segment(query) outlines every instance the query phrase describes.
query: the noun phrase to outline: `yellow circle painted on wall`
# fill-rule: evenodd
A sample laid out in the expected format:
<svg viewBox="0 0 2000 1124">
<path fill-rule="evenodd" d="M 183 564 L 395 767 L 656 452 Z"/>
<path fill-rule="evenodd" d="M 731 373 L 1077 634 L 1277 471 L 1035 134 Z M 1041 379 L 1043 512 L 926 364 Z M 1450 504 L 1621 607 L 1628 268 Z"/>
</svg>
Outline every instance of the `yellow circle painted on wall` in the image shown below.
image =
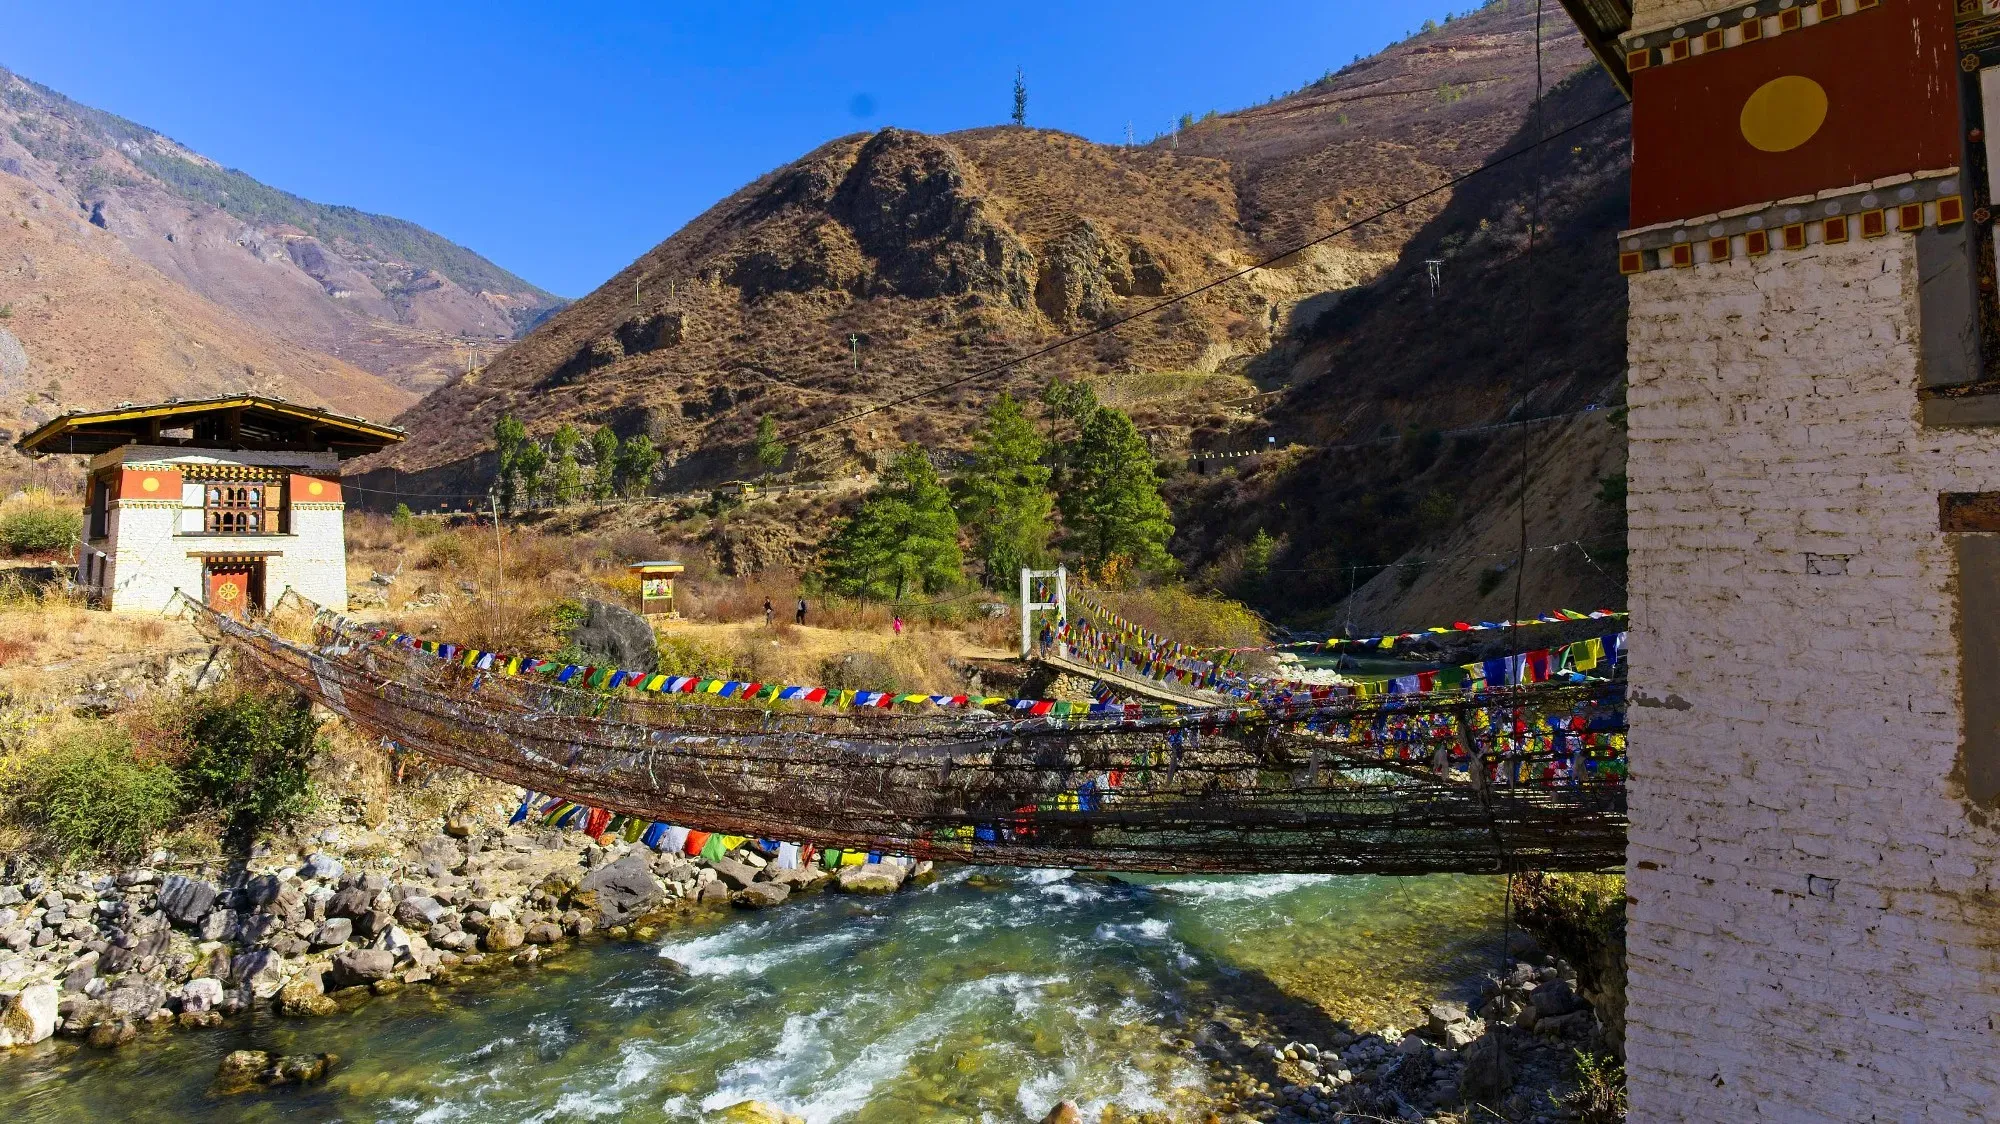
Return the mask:
<svg viewBox="0 0 2000 1124">
<path fill-rule="evenodd" d="M 147 492 L 157 492 L 160 487 L 160 481 L 156 478 L 151 476 L 147 476 L 142 479 L 140 487 Z"/>
<path fill-rule="evenodd" d="M 324 490 L 324 486 L 322 482 L 315 480 L 309 484 L 307 489 L 310 495 L 317 496 L 323 494 Z"/>
<path fill-rule="evenodd" d="M 1828 97 L 1823 87 L 1812 79 L 1796 75 L 1788 75 L 1765 82 L 1745 102 L 1739 115 L 1739 127 L 1746 140 L 1760 151 L 1775 153 L 1790 151 L 1809 141 L 1824 124 L 1828 111 Z"/>
</svg>

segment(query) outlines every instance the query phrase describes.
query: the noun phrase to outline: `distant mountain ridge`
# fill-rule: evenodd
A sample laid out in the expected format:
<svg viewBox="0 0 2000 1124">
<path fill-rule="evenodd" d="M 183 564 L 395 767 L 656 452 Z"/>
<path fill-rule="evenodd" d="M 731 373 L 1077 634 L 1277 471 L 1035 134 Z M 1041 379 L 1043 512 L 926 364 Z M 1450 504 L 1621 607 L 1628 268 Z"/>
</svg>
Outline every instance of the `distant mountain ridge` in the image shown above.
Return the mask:
<svg viewBox="0 0 2000 1124">
<path fill-rule="evenodd" d="M 132 252 L 166 276 L 288 343 L 351 363 L 410 391 L 428 390 L 536 324 L 564 302 L 466 248 L 409 221 L 307 200 L 228 168 L 147 127 L 82 103 L 0 67 L 0 172 L 22 178 L 71 204 L 87 221 L 118 236 Z"/>
</svg>

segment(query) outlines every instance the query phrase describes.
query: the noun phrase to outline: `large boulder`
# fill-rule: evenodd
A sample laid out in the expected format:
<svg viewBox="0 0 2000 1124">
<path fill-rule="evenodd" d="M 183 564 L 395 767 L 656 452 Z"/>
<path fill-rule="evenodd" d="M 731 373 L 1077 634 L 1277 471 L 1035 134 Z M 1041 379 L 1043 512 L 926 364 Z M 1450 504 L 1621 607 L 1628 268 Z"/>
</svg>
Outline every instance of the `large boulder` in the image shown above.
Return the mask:
<svg viewBox="0 0 2000 1124">
<path fill-rule="evenodd" d="M 284 962 L 282 956 L 268 948 L 253 948 L 234 960 L 232 964 L 232 974 L 239 985 L 249 989 L 257 999 L 267 999 L 275 995 L 284 984 Z"/>
<path fill-rule="evenodd" d="M 713 864 L 717 876 L 733 890 L 743 890 L 755 881 L 758 871 L 749 864 L 726 858 Z"/>
<path fill-rule="evenodd" d="M 334 917 L 322 922 L 313 934 L 310 944 L 315 948 L 325 948 L 336 947 L 345 943 L 352 937 L 353 923 L 351 919 L 344 917 Z"/>
<path fill-rule="evenodd" d="M 396 907 L 394 915 L 399 923 L 417 929 L 427 929 L 437 923 L 444 915 L 444 909 L 433 897 L 421 895 L 403 899 Z"/>
<path fill-rule="evenodd" d="M 904 871 L 900 866 L 868 863 L 841 869 L 837 876 L 837 887 L 844 892 L 858 894 L 892 894 L 902 886 Z"/>
<path fill-rule="evenodd" d="M 0 997 L 0 1048 L 30 1045 L 47 1039 L 54 1033 L 59 999 L 58 988 L 52 983 L 43 982 L 29 986 L 14 994 Z"/>
<path fill-rule="evenodd" d="M 344 888 L 338 891 L 328 900 L 325 911 L 328 917 L 358 918 L 370 912 L 374 907 L 375 891 L 368 890 L 358 885 Z"/>
<path fill-rule="evenodd" d="M 1545 1018 L 1565 1015 L 1586 1005 L 1567 982 L 1556 978 L 1538 986 L 1529 994 L 1529 1000 L 1539 1017 Z"/>
<path fill-rule="evenodd" d="M 586 597 L 584 618 L 573 631 L 571 639 L 577 649 L 604 665 L 622 670 L 649 673 L 656 669 L 658 661 L 657 641 L 651 627 L 642 616 L 620 607 Z"/>
<path fill-rule="evenodd" d="M 389 977 L 396 970 L 397 958 L 393 952 L 383 949 L 357 949 L 343 952 L 333 957 L 332 968 L 335 987 L 344 987 L 364 985 Z"/>
<path fill-rule="evenodd" d="M 190 980 L 181 987 L 178 998 L 182 1012 L 201 1013 L 220 1006 L 223 1001 L 224 993 L 221 982 L 213 978 L 204 977 Z"/>
<path fill-rule="evenodd" d="M 788 888 L 781 884 L 765 882 L 751 884 L 735 892 L 732 896 L 733 903 L 741 908 L 754 910 L 767 908 L 778 905 L 785 901 L 789 894 Z"/>
<path fill-rule="evenodd" d="M 1490 1031 L 1465 1047 L 1461 1054 L 1464 1064 L 1460 1078 L 1459 1093 L 1467 1100 L 1489 1104 L 1498 1104 L 1513 1087 L 1515 1079 L 1514 1070 L 1498 1031 Z"/>
<path fill-rule="evenodd" d="M 318 971 L 305 971 L 296 975 L 281 988 L 277 996 L 277 1004 L 281 1013 L 293 1016 L 321 1016 L 331 1014 L 338 1008 L 335 1002 L 325 994 L 322 976 Z"/>
<path fill-rule="evenodd" d="M 525 939 L 525 933 L 521 923 L 510 917 L 496 917 L 491 920 L 486 932 L 481 939 L 481 947 L 488 952 L 506 952 L 520 947 Z"/>
<path fill-rule="evenodd" d="M 636 849 L 614 862 L 591 872 L 579 884 L 571 896 L 573 904 L 594 906 L 604 926 L 622 924 L 648 911 L 666 898 L 667 888 L 652 872 L 648 852 Z"/>
<path fill-rule="evenodd" d="M 170 874 L 160 883 L 157 894 L 159 908 L 176 924 L 193 925 L 202 919 L 213 907 L 218 896 L 218 889 L 210 883 L 176 874 Z"/>
</svg>

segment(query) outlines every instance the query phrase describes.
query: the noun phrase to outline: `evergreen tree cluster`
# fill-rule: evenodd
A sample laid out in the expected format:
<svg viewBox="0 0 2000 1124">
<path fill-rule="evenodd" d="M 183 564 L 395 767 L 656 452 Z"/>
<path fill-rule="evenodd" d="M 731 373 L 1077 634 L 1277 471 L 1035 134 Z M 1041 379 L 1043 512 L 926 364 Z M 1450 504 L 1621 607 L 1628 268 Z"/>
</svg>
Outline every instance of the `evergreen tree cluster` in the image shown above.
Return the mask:
<svg viewBox="0 0 2000 1124">
<path fill-rule="evenodd" d="M 511 413 L 503 413 L 494 426 L 497 498 L 502 509 L 510 514 L 521 506 L 566 505 L 587 497 L 605 502 L 617 495 L 635 496 L 647 493 L 662 457 L 649 436 L 641 432 L 621 441 L 609 426 L 599 426 L 586 441 L 580 429 L 569 423 L 562 424 L 545 440 L 532 439 L 523 423 Z M 579 454 L 588 445 L 591 469 L 587 479 Z"/>
<path fill-rule="evenodd" d="M 848 595 L 892 599 L 945 592 L 964 583 L 964 556 L 968 548 L 988 587 L 1006 588 L 1021 567 L 1047 566 L 1058 552 L 1099 575 L 1171 567 L 1165 547 L 1174 531 L 1152 454 L 1126 413 L 1099 403 L 1088 384 L 1051 381 L 1042 397 L 1045 430 L 1011 394 L 1001 394 L 990 408 L 963 470 L 947 486 L 922 447 L 913 444 L 898 454 L 875 491 L 822 545 L 820 575 L 830 590 Z"/>
</svg>

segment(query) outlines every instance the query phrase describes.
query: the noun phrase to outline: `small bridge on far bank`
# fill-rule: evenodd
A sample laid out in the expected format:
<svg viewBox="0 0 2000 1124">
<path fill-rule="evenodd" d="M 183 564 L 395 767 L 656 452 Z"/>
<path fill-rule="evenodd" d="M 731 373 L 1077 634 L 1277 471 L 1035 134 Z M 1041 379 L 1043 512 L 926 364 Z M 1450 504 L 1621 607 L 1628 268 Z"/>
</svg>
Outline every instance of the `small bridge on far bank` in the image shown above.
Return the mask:
<svg viewBox="0 0 2000 1124">
<path fill-rule="evenodd" d="M 545 794 L 658 822 L 733 834 L 960 862 L 1141 872 L 1422 874 L 1604 869 L 1624 861 L 1623 686 L 1600 680 L 1458 694 L 1363 700 L 1330 692 L 1215 705 L 1078 707 L 1062 715 L 976 709 L 837 707 L 573 688 L 540 674 L 485 671 L 409 647 L 382 643 L 322 611 L 306 644 L 197 606 L 197 625 L 252 666 L 399 748 Z"/>
<path fill-rule="evenodd" d="M 1203 707 L 1230 706 L 1236 701 L 1216 693 L 1186 688 L 1076 659 L 1052 649 L 1044 649 L 1030 655 L 1026 662 L 1055 674 L 1072 676 L 1101 683 L 1115 692 L 1157 702 Z"/>
</svg>

